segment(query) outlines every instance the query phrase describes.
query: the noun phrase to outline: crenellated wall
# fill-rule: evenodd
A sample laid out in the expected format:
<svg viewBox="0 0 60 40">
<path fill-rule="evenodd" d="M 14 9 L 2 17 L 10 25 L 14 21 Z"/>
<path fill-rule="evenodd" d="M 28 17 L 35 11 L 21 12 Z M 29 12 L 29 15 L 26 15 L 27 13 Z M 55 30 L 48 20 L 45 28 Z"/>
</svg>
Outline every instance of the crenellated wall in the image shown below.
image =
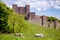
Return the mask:
<svg viewBox="0 0 60 40">
<path fill-rule="evenodd" d="M 29 12 L 30 12 L 30 5 L 26 5 L 25 7 L 19 7 L 15 4 L 13 4 L 12 7 L 15 12 L 16 13 L 21 14 L 27 17 Z"/>
</svg>

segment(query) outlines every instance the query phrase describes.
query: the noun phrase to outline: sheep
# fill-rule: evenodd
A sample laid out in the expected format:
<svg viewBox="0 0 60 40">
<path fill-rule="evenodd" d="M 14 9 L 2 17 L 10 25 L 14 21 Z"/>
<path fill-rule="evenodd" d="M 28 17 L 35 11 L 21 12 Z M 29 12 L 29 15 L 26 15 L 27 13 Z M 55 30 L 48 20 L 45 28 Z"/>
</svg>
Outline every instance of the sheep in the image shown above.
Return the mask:
<svg viewBox="0 0 60 40">
<path fill-rule="evenodd" d="M 20 34 L 18 35 L 22 37 L 24 35 L 22 33 L 18 33 Z"/>
<path fill-rule="evenodd" d="M 24 38 L 25 38 L 22 33 L 15 33 L 16 36 L 20 36 Z"/>
<path fill-rule="evenodd" d="M 43 34 L 35 34 L 35 37 L 43 37 L 45 35 Z"/>
<path fill-rule="evenodd" d="M 19 33 L 15 33 L 16 36 L 19 36 Z"/>
</svg>

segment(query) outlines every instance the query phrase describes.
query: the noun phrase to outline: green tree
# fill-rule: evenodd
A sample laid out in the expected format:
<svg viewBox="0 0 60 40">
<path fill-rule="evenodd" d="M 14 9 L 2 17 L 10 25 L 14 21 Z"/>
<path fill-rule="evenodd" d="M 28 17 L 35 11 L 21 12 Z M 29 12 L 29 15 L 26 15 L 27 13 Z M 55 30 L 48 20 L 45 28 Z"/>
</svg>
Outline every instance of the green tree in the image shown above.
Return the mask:
<svg viewBox="0 0 60 40">
<path fill-rule="evenodd" d="M 49 18 L 48 16 L 48 21 L 51 21 L 58 20 L 59 23 L 60 21 L 58 18 L 50 16 Z"/>
<path fill-rule="evenodd" d="M 53 21 L 57 19 L 57 18 L 50 16 L 49 18 L 48 16 L 48 21 Z"/>
<path fill-rule="evenodd" d="M 26 21 L 25 21 L 23 16 L 18 14 L 10 14 L 8 18 L 8 24 L 7 28 L 8 32 L 21 32 L 26 31 L 28 25 Z"/>
<path fill-rule="evenodd" d="M 9 14 L 11 14 L 13 12 L 12 9 L 11 9 L 4 4 L 4 3 L 0 1 L 0 30 L 5 29 L 5 28 L 7 25 L 7 21 Z"/>
<path fill-rule="evenodd" d="M 29 24 L 25 21 L 23 16 L 16 13 L 13 13 L 15 12 L 4 4 L 5 3 L 0 2 L 0 30 L 3 30 L 4 29 L 9 32 L 21 32 L 25 31 L 28 25 Z"/>
</svg>

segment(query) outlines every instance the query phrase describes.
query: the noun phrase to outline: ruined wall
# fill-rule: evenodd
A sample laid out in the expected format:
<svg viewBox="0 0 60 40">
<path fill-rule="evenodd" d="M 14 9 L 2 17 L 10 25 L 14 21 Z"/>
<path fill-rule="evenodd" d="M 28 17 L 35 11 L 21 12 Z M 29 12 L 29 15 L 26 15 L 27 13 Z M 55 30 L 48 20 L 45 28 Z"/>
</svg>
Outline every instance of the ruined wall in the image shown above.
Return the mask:
<svg viewBox="0 0 60 40">
<path fill-rule="evenodd" d="M 58 21 L 56 20 L 54 20 L 54 28 L 58 29 Z"/>
<path fill-rule="evenodd" d="M 42 17 L 41 15 L 42 21 L 42 26 L 47 27 L 48 25 L 47 26 L 48 17 L 43 15 Z"/>
<path fill-rule="evenodd" d="M 35 18 L 35 12 L 29 12 L 28 16 L 29 18 L 29 20 L 31 20 Z"/>
<path fill-rule="evenodd" d="M 58 28 L 60 28 L 60 22 L 58 22 Z"/>
<path fill-rule="evenodd" d="M 48 21 L 48 27 L 53 27 L 51 28 L 59 29 L 60 27 L 60 22 L 57 21 L 59 20 L 56 20 L 52 21 Z"/>
<path fill-rule="evenodd" d="M 42 20 L 40 16 L 35 16 L 35 22 L 41 26 L 42 26 Z"/>
<path fill-rule="evenodd" d="M 52 27 L 53 29 L 54 25 L 54 21 L 48 21 L 48 27 Z"/>
<path fill-rule="evenodd" d="M 35 23 L 34 19 L 35 21 L 35 12 L 29 12 L 28 17 L 29 17 L 28 21 L 34 23 Z"/>
<path fill-rule="evenodd" d="M 41 26 L 42 26 L 42 21 L 40 17 L 41 16 L 36 16 L 33 18 L 28 20 L 28 21 L 33 23 L 38 24 Z"/>
</svg>

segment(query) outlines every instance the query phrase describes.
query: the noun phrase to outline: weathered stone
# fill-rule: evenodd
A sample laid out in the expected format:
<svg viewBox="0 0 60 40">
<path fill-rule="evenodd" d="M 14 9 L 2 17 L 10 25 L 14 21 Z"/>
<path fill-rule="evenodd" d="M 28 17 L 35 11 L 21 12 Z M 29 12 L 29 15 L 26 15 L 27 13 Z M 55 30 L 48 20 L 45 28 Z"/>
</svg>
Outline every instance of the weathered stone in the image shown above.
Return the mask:
<svg viewBox="0 0 60 40">
<path fill-rule="evenodd" d="M 41 15 L 42 21 L 42 26 L 47 27 L 47 23 L 48 19 L 47 21 L 48 17 L 44 15 L 42 17 Z"/>
<path fill-rule="evenodd" d="M 54 28 L 58 29 L 58 21 L 56 20 L 54 20 Z"/>
<path fill-rule="evenodd" d="M 48 27 L 54 27 L 54 21 L 48 21 Z"/>
</svg>

